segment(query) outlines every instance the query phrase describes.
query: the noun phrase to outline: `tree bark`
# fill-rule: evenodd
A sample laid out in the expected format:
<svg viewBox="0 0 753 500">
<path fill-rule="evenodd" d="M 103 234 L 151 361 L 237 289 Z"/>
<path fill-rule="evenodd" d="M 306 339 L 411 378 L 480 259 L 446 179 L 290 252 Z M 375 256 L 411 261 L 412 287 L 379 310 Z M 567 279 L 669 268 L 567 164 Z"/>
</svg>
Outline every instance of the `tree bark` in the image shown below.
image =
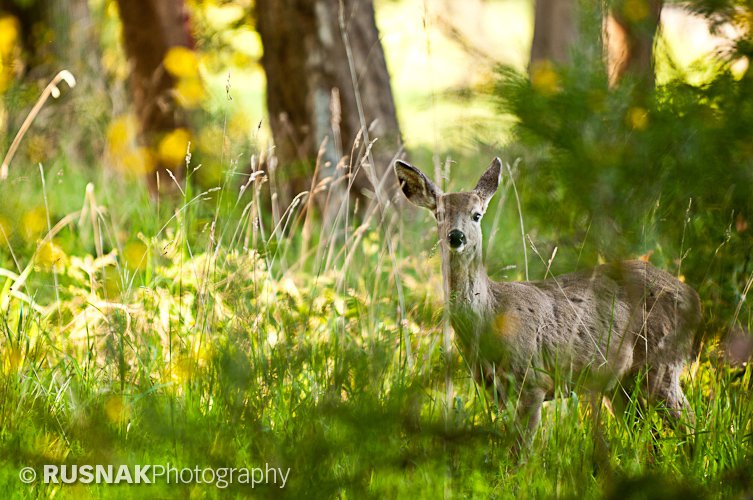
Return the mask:
<svg viewBox="0 0 753 500">
<path fill-rule="evenodd" d="M 615 85 L 627 75 L 631 76 L 652 87 L 655 81 L 653 58 L 653 50 L 655 37 L 659 24 L 663 0 L 652 0 L 632 1 L 618 0 L 613 2 L 611 11 L 606 21 L 606 40 L 608 68 L 610 85 Z"/>
<path fill-rule="evenodd" d="M 147 147 L 154 148 L 162 135 L 170 131 L 185 126 L 186 119 L 174 99 L 171 91 L 175 83 L 174 79 L 165 69 L 162 63 L 168 50 L 176 45 L 192 48 L 193 42 L 189 29 L 188 14 L 183 0 L 117 0 L 123 28 L 123 41 L 127 57 L 131 66 L 130 82 L 133 104 L 140 126 L 141 140 Z M 150 189 L 156 194 L 158 176 L 162 187 L 168 188 L 173 183 L 166 171 L 168 169 L 179 179 L 182 175 L 183 165 L 166 165 L 157 160 L 156 172 L 148 175 Z"/>
<path fill-rule="evenodd" d="M 321 145 L 325 142 L 318 180 L 328 174 L 338 175 L 335 167 L 343 156 L 350 155 L 356 138 L 360 138 L 359 147 L 353 149 L 352 168 L 359 171 L 352 181 L 356 195 L 375 190 L 372 177 L 355 162 L 366 152 L 366 139 L 378 139 L 372 148 L 373 172 L 387 194 L 392 194 L 397 187 L 390 163 L 400 146 L 401 138 L 387 68 L 376 25 L 372 0 L 282 0 L 256 0 L 257 27 L 264 47 L 262 63 L 267 79 L 267 107 L 278 159 L 293 195 L 308 188 L 314 165 Z M 353 68 L 349 62 L 348 49 L 351 53 Z M 343 33 L 348 39 L 349 48 L 344 41 Z"/>
<path fill-rule="evenodd" d="M 530 67 L 534 67 L 538 62 L 549 61 L 558 64 L 565 64 L 570 62 L 571 50 L 577 38 L 577 0 L 536 0 L 535 4 L 534 25 L 534 32 L 530 58 Z"/>
<path fill-rule="evenodd" d="M 17 72 L 19 88 L 30 86 L 34 91 L 27 93 L 35 97 L 54 75 L 63 69 L 69 70 L 78 80 L 76 90 L 63 92 L 63 98 L 54 102 L 54 114 L 58 123 L 69 123 L 77 119 L 80 124 L 74 129 L 65 131 L 66 139 L 61 145 L 65 147 L 66 156 L 78 163 L 91 164 L 97 148 L 91 146 L 92 138 L 100 135 L 102 117 L 106 111 L 93 96 L 104 97 L 108 94 L 100 63 L 99 41 L 87 0 L 36 0 L 30 1 L 0 0 L 0 15 L 9 14 L 17 19 L 19 30 L 19 39 L 22 50 L 22 69 Z M 25 117 L 24 113 L 11 107 L 7 133 L 15 133 Z M 13 107 L 30 105 L 26 99 L 11 99 Z M 84 114 L 87 120 L 78 120 Z M 48 135 L 55 134 L 50 128 Z M 0 124 L 1 130 L 6 124 Z"/>
</svg>

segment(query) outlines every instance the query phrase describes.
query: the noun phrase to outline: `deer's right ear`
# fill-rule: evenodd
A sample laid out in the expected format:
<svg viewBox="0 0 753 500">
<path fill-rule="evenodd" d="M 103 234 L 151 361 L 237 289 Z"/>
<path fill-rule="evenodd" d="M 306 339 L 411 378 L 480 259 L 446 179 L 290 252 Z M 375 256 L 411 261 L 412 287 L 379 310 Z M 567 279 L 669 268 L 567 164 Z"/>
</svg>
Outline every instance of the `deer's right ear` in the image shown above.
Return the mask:
<svg viewBox="0 0 753 500">
<path fill-rule="evenodd" d="M 437 206 L 437 198 L 442 194 L 440 189 L 422 172 L 417 168 L 401 160 L 396 160 L 394 168 L 402 190 L 407 199 L 415 205 L 435 211 Z"/>
</svg>

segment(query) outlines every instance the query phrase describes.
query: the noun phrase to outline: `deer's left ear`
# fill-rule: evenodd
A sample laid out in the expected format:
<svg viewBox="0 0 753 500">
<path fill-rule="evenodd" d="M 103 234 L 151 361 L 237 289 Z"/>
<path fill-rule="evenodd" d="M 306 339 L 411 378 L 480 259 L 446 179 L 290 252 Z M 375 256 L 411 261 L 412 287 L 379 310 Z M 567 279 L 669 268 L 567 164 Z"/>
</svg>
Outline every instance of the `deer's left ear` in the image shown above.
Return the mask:
<svg viewBox="0 0 753 500">
<path fill-rule="evenodd" d="M 478 182 L 473 191 L 478 194 L 482 201 L 485 211 L 491 199 L 499 187 L 502 163 L 499 157 L 495 157 L 487 169 Z"/>
</svg>

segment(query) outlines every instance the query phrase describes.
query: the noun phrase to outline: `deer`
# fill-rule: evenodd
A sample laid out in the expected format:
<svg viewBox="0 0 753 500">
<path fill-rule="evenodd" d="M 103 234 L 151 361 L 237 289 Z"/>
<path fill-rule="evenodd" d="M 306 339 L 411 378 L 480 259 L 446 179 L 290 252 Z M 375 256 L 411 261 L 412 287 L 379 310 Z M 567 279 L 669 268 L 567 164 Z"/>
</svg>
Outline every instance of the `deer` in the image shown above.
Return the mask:
<svg viewBox="0 0 753 500">
<path fill-rule="evenodd" d="M 488 277 L 482 258 L 482 219 L 501 181 L 502 161 L 495 157 L 472 191 L 445 193 L 420 170 L 405 161 L 397 160 L 394 167 L 402 192 L 411 203 L 431 211 L 436 220 L 443 263 L 443 277 L 449 292 L 446 305 L 457 344 L 477 383 L 492 392 L 499 406 L 508 403 L 508 393 L 516 392 L 514 419 L 521 447 L 529 444 L 540 422 L 543 401 L 555 398 L 555 389 L 565 387 L 559 394 L 569 394 L 569 385 L 577 382 L 576 392 L 582 389 L 624 411 L 627 398 L 639 382 L 646 403 L 664 406 L 663 417 L 673 423 L 694 422 L 694 416 L 680 383 L 681 373 L 692 355 L 694 336 L 701 320 L 701 301 L 696 291 L 681 280 L 643 260 L 628 260 L 538 281 L 493 281 Z"/>
</svg>

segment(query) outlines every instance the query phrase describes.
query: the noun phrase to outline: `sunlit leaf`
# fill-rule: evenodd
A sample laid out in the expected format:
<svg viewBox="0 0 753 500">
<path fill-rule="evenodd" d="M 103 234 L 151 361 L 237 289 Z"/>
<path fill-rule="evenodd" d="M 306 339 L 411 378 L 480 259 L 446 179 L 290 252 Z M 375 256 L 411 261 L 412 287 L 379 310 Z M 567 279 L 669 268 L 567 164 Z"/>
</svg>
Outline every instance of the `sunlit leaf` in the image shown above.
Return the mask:
<svg viewBox="0 0 753 500">
<path fill-rule="evenodd" d="M 206 96 L 206 92 L 202 83 L 198 78 L 183 78 L 176 84 L 175 91 L 178 99 L 181 105 L 185 108 L 192 109 L 200 106 Z"/>
<path fill-rule="evenodd" d="M 236 23 L 242 19 L 244 15 L 244 9 L 240 5 L 230 4 L 218 5 L 220 6 L 208 5 L 206 9 L 206 16 L 208 23 L 212 29 L 219 31 L 223 30 Z"/>
<path fill-rule="evenodd" d="M 108 127 L 106 135 L 109 150 L 111 154 L 119 154 L 126 151 L 133 140 L 136 128 L 136 119 L 131 115 L 122 115 L 112 120 Z"/>
<path fill-rule="evenodd" d="M 54 270 L 60 271 L 65 263 L 66 255 L 63 249 L 58 245 L 52 241 L 43 241 L 37 250 L 36 257 L 36 263 L 42 267 L 45 271 Z"/>
<path fill-rule="evenodd" d="M 44 207 L 36 207 L 23 214 L 21 220 L 21 234 L 27 242 L 33 242 L 45 231 L 47 227 L 46 212 Z"/>
<path fill-rule="evenodd" d="M 176 167 L 185 161 L 188 144 L 190 140 L 190 135 L 187 129 L 179 128 L 168 133 L 163 137 L 158 146 L 158 157 L 161 162 L 167 166 Z"/>
<path fill-rule="evenodd" d="M 133 241 L 126 244 L 123 249 L 123 259 L 127 267 L 132 270 L 142 270 L 146 268 L 147 260 L 147 254 L 148 248 L 146 244 L 138 240 L 137 241 Z"/>
<path fill-rule="evenodd" d="M 154 171 L 156 164 L 153 152 L 146 147 L 139 147 L 128 151 L 121 156 L 119 164 L 122 169 L 126 172 L 135 175 L 143 175 Z"/>
<path fill-rule="evenodd" d="M 623 5 L 621 10 L 623 15 L 627 21 L 635 23 L 644 20 L 649 14 L 649 9 L 648 0 L 626 0 Z"/>
<path fill-rule="evenodd" d="M 626 117 L 627 123 L 630 127 L 637 130 L 641 130 L 645 129 L 648 125 L 649 119 L 647 110 L 643 108 L 639 107 L 633 107 L 629 109 Z"/>
<path fill-rule="evenodd" d="M 531 83 L 534 89 L 539 93 L 545 96 L 549 96 L 554 94 L 559 90 L 560 80 L 552 62 L 548 60 L 541 60 L 533 63 L 531 67 Z"/>
<path fill-rule="evenodd" d="M 18 20 L 12 16 L 2 16 L 0 19 L 0 60 L 5 59 L 13 50 L 15 48 L 18 37 Z"/>
<path fill-rule="evenodd" d="M 230 34 L 230 45 L 235 51 L 251 58 L 256 61 L 260 60 L 263 54 L 263 48 L 260 36 L 257 32 L 247 28 L 243 28 L 235 31 Z"/>
<path fill-rule="evenodd" d="M 10 238 L 13 231 L 13 227 L 10 221 L 4 216 L 0 214 L 0 244 L 4 244 L 6 238 Z"/>
<path fill-rule="evenodd" d="M 198 77 L 198 59 L 197 55 L 194 51 L 182 46 L 174 46 L 169 49 L 165 57 L 163 62 L 166 69 L 170 74 L 178 78 L 193 78 Z"/>
<path fill-rule="evenodd" d="M 131 410 L 130 406 L 123 396 L 117 395 L 111 395 L 106 401 L 104 407 L 105 413 L 108 419 L 114 424 L 120 425 L 128 421 L 131 415 Z"/>
</svg>

